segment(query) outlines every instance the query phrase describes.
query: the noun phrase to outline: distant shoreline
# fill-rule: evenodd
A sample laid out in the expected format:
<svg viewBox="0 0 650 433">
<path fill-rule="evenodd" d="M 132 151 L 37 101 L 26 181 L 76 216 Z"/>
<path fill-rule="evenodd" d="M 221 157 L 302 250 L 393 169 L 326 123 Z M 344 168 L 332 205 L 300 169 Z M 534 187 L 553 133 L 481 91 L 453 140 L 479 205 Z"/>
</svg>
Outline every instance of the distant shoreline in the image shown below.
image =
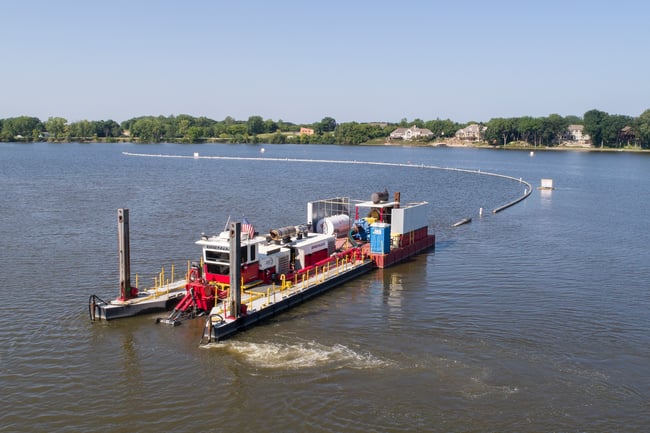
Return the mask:
<svg viewBox="0 0 650 433">
<path fill-rule="evenodd" d="M 566 151 L 589 152 L 623 152 L 642 153 L 650 151 L 650 149 L 634 148 L 613 148 L 576 146 L 555 146 L 551 147 L 545 146 L 541 146 L 501 145 L 494 146 L 487 144 L 479 144 L 477 145 L 455 145 L 449 146 L 445 145 L 436 147 L 468 148 L 500 150 L 513 150 L 536 151 Z"/>
<path fill-rule="evenodd" d="M 536 146 L 515 144 L 499 145 L 492 145 L 482 142 L 462 143 L 434 142 L 430 143 L 402 141 L 384 142 L 374 141 L 358 144 L 358 146 L 412 147 L 452 148 L 471 149 L 506 150 L 531 151 L 565 151 L 588 152 L 607 152 L 648 153 L 650 149 L 636 148 L 627 147 L 623 148 L 612 148 L 563 145 L 557 146 Z M 30 144 L 41 143 L 64 144 L 107 144 L 130 143 L 144 145 L 152 145 L 166 143 L 187 145 L 192 144 L 252 144 L 250 143 L 234 143 L 221 139 L 209 139 L 194 143 L 178 142 L 139 143 L 130 138 L 122 138 L 118 138 L 72 141 L 0 141 L 0 144 Z M 259 145 L 271 143 L 255 143 Z M 338 145 L 336 144 L 324 144 L 327 145 Z M 306 147 L 311 144 L 305 144 Z"/>
<path fill-rule="evenodd" d="M 433 143 L 403 142 L 393 142 L 385 143 L 366 143 L 362 145 L 381 145 L 389 147 L 396 146 L 428 147 L 478 149 L 501 150 L 539 151 L 567 151 L 590 152 L 620 152 L 643 153 L 650 152 L 650 149 L 634 148 L 627 147 L 623 148 L 610 148 L 587 146 L 573 146 L 569 145 L 551 146 L 539 146 L 512 144 L 502 145 L 490 145 L 484 142 L 460 143 L 437 142 Z"/>
</svg>

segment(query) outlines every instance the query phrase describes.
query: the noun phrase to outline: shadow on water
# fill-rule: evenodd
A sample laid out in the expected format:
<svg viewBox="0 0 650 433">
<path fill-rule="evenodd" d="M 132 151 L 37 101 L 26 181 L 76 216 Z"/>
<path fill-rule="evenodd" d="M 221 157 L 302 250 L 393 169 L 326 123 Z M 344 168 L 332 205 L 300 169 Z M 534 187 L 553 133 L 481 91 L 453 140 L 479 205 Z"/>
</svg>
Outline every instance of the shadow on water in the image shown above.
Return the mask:
<svg viewBox="0 0 650 433">
<path fill-rule="evenodd" d="M 442 241 L 436 241 L 435 248 L 436 252 L 442 252 L 449 248 L 453 247 L 456 243 L 458 241 L 454 240 L 446 240 Z"/>
</svg>

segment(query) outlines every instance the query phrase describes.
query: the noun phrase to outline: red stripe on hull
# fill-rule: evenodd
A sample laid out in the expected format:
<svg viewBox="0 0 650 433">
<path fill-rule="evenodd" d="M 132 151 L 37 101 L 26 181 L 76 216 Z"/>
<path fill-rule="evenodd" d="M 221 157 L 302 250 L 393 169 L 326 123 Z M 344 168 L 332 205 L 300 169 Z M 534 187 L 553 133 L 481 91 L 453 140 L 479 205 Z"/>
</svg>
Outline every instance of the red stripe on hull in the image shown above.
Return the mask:
<svg viewBox="0 0 650 433">
<path fill-rule="evenodd" d="M 390 252 L 386 254 L 371 254 L 370 251 L 370 246 L 367 244 L 363 246 L 364 254 L 370 254 L 375 264 L 376 268 L 386 268 L 402 261 L 418 253 L 428 249 L 435 248 L 435 235 L 424 234 L 420 231 L 415 231 L 416 235 L 409 239 L 409 241 L 413 239 L 412 243 L 407 241 L 407 245 L 395 248 L 391 248 Z"/>
</svg>

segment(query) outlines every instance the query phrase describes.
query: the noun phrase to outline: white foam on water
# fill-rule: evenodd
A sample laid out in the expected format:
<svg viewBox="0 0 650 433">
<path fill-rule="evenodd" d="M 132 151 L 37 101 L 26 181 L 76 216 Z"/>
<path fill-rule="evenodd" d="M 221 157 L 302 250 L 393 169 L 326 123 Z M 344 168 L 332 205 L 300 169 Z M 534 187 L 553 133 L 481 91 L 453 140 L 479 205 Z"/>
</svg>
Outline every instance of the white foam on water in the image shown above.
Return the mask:
<svg viewBox="0 0 650 433">
<path fill-rule="evenodd" d="M 303 369 L 329 365 L 335 368 L 356 368 L 360 369 L 384 367 L 391 364 L 368 353 L 361 353 L 340 344 L 329 346 L 312 341 L 293 343 L 274 343 L 270 342 L 256 343 L 232 340 L 218 345 L 223 349 L 240 357 L 246 362 L 258 368 L 281 369 Z"/>
</svg>

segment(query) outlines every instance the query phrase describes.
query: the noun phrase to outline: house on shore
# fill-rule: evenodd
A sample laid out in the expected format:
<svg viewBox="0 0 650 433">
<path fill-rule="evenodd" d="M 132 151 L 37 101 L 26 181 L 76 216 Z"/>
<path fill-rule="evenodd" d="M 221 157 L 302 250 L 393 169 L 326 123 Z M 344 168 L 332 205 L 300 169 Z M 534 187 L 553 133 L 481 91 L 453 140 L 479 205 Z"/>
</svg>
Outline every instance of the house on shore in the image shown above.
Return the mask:
<svg viewBox="0 0 650 433">
<path fill-rule="evenodd" d="M 417 139 L 424 139 L 433 137 L 434 134 L 429 129 L 423 128 L 419 128 L 414 124 L 411 128 L 398 128 L 392 132 L 389 136 L 391 140 L 396 139 L 408 140 Z"/>
<path fill-rule="evenodd" d="M 582 145 L 586 145 L 590 144 L 590 136 L 584 133 L 584 125 L 571 124 L 567 126 L 568 135 L 567 140 L 572 144 Z"/>
<path fill-rule="evenodd" d="M 466 127 L 459 130 L 455 133 L 455 137 L 460 140 L 465 141 L 478 141 L 482 140 L 485 130 L 486 132 L 487 127 L 481 125 L 475 124 L 471 124 Z"/>
</svg>

